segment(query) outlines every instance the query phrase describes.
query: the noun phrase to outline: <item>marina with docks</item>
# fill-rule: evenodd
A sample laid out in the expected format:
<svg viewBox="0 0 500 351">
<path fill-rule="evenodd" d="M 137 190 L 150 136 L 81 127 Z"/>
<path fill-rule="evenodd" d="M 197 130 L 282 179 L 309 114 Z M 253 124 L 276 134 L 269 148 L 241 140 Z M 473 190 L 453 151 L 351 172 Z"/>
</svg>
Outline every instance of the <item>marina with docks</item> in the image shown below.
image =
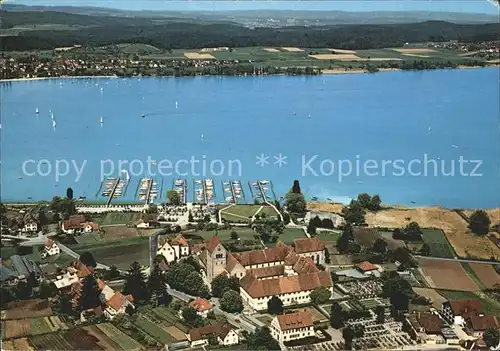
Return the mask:
<svg viewBox="0 0 500 351">
<path fill-rule="evenodd" d="M 245 196 L 241 181 L 237 180 L 230 181 L 221 181 L 223 192 L 225 202 L 237 204 L 235 203 L 245 202 Z"/>
<path fill-rule="evenodd" d="M 161 190 L 163 181 L 162 179 L 160 184 L 153 178 L 143 178 L 138 182 L 138 187 L 136 192 L 136 196 L 140 201 L 144 201 L 146 205 L 152 203 L 157 199 L 161 198 Z"/>
<path fill-rule="evenodd" d="M 101 186 L 97 192 L 96 197 L 100 195 L 107 198 L 106 205 L 109 206 L 113 199 L 117 199 L 125 195 L 130 181 L 130 176 L 126 170 L 122 170 L 119 177 L 109 177 L 104 180 L 101 184 Z"/>
<path fill-rule="evenodd" d="M 251 198 L 247 200 L 244 188 L 241 180 L 222 180 L 220 183 L 222 192 L 217 199 L 216 186 L 216 182 L 212 179 L 207 179 L 193 179 L 193 195 L 191 200 L 195 203 L 211 205 L 217 203 L 244 204 L 248 201 L 252 202 L 257 199 L 262 202 L 274 202 L 276 198 L 273 188 L 272 182 L 268 180 L 258 180 L 248 182 Z M 146 205 L 157 202 L 162 198 L 163 184 L 163 178 L 145 177 L 138 180 L 133 198 L 124 198 L 131 179 L 127 171 L 122 170 L 119 177 L 108 177 L 102 182 L 100 187 L 96 194 L 96 198 L 104 197 L 106 205 L 111 205 L 112 201 L 120 198 L 120 202 L 127 201 L 139 201 Z M 172 180 L 172 189 L 178 193 L 182 204 L 188 203 L 188 180 L 181 178 Z"/>
<path fill-rule="evenodd" d="M 178 193 L 182 204 L 185 204 L 187 201 L 187 183 L 185 179 L 175 179 L 173 182 L 172 189 Z"/>
</svg>

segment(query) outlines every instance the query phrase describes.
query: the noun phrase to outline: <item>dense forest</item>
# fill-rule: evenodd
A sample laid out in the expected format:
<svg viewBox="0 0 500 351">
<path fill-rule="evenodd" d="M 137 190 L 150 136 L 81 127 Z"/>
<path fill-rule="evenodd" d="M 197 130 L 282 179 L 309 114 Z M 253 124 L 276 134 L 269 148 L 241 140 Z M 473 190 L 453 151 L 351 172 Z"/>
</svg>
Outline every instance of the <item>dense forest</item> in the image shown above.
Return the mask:
<svg viewBox="0 0 500 351">
<path fill-rule="evenodd" d="M 43 29 L 20 32 L 17 36 L 1 36 L 1 44 L 3 51 L 40 50 L 74 45 L 99 46 L 131 42 L 148 44 L 165 49 L 195 48 L 225 46 L 234 47 L 267 46 L 290 46 L 318 48 L 331 47 L 347 49 L 365 49 L 400 46 L 407 42 L 417 42 L 459 40 L 465 42 L 497 40 L 500 29 L 500 24 L 465 25 L 437 21 L 409 24 L 379 25 L 353 25 L 309 27 L 261 28 L 253 29 L 230 23 L 198 22 L 185 22 L 178 19 L 128 18 L 121 17 L 89 16 L 45 11 L 47 12 L 2 12 L 2 25 L 4 29 L 20 25 L 44 25 Z M 46 27 L 50 24 L 67 25 L 69 30 L 52 30 Z"/>
</svg>

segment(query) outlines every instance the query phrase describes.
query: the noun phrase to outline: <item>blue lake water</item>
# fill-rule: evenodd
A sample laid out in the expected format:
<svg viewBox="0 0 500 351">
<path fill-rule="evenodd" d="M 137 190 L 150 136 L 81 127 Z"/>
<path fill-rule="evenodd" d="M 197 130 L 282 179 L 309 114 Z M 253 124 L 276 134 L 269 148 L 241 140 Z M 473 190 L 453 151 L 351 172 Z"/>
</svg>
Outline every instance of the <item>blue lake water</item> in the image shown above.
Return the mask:
<svg viewBox="0 0 500 351">
<path fill-rule="evenodd" d="M 134 199 L 142 163 L 146 173 L 148 157 L 158 163 L 149 170 L 164 181 L 163 193 L 180 174 L 192 184 L 193 178 L 214 178 L 218 200 L 223 201 L 220 180 L 240 179 L 245 182 L 258 179 L 271 179 L 277 196 L 282 196 L 297 178 L 308 196 L 345 201 L 361 192 L 378 193 L 386 203 L 413 205 L 440 205 L 450 207 L 500 207 L 500 137 L 499 68 L 476 69 L 292 77 L 282 76 L 258 77 L 137 78 L 121 79 L 62 79 L 1 83 L 2 117 L 2 201 L 18 201 L 50 199 L 54 195 L 64 196 L 67 186 L 73 187 L 76 196 L 86 196 L 88 200 L 103 200 L 95 197 L 100 184 L 102 161 L 107 172 L 113 159 L 116 174 L 129 164 L 118 165 L 119 160 L 135 161 L 131 170 L 132 180 L 124 200 Z M 44 159 L 51 163 L 52 172 L 46 176 L 36 174 L 37 164 L 24 161 Z M 57 160 L 68 160 L 71 168 L 68 174 L 57 180 L 54 173 Z M 206 162 L 205 175 L 201 162 L 193 167 L 185 163 L 192 158 Z M 255 163 L 260 154 L 269 157 L 263 167 Z M 275 162 L 280 153 L 287 158 L 281 168 Z M 86 161 L 79 181 L 72 161 L 80 168 Z M 57 124 L 54 130 L 49 110 L 53 113 Z M 42 173 L 47 171 L 47 164 L 39 166 Z M 157 170 L 162 159 L 162 175 Z M 477 170 L 474 159 L 482 162 Z M 467 163 L 459 164 L 461 156 Z M 192 198 L 191 186 L 187 197 Z"/>
</svg>

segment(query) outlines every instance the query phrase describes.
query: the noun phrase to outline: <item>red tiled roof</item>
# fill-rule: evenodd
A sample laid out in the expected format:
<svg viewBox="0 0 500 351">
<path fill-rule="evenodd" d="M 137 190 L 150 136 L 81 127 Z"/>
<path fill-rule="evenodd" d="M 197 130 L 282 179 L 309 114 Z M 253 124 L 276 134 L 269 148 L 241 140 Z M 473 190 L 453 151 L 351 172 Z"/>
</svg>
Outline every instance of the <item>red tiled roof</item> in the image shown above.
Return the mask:
<svg viewBox="0 0 500 351">
<path fill-rule="evenodd" d="M 198 328 L 190 329 L 189 331 L 190 341 L 196 341 L 207 338 L 212 335 L 216 335 L 222 339 L 224 339 L 227 335 L 233 328 L 231 324 L 226 321 L 221 321 L 212 325 L 208 325 Z"/>
<path fill-rule="evenodd" d="M 226 268 L 228 272 L 230 272 L 239 264 L 238 260 L 234 257 L 232 253 L 228 253 L 227 258 Z"/>
<path fill-rule="evenodd" d="M 115 311 L 119 311 L 123 306 L 126 300 L 129 300 L 128 296 L 124 296 L 121 292 L 115 292 L 115 294 L 107 301 L 107 305 L 114 309 Z"/>
<path fill-rule="evenodd" d="M 188 241 L 184 238 L 182 234 L 178 234 L 172 241 L 172 244 L 181 246 L 186 247 L 190 246 L 189 245 Z"/>
<path fill-rule="evenodd" d="M 300 257 L 293 267 L 293 270 L 298 274 L 302 274 L 315 273 L 320 271 L 311 257 Z"/>
<path fill-rule="evenodd" d="M 210 304 L 210 302 L 205 299 L 201 298 L 196 298 L 196 299 L 190 302 L 189 305 L 190 306 L 197 310 L 197 312 L 203 312 L 209 310 L 214 307 Z"/>
<path fill-rule="evenodd" d="M 500 327 L 500 323 L 497 317 L 493 315 L 473 315 L 468 319 L 470 319 L 470 323 L 474 331 L 483 331 L 487 329 L 497 329 Z"/>
<path fill-rule="evenodd" d="M 220 238 L 217 236 L 213 236 L 209 242 L 208 242 L 206 247 L 209 252 L 212 253 L 213 253 L 216 248 L 220 243 Z"/>
<path fill-rule="evenodd" d="M 290 293 L 313 290 L 321 286 L 330 287 L 333 285 L 329 272 L 321 271 L 321 272 L 275 278 L 271 279 L 259 280 L 250 274 L 248 274 L 240 280 L 240 285 L 251 297 L 256 298 L 265 297 Z"/>
<path fill-rule="evenodd" d="M 450 306 L 455 316 L 461 316 L 465 318 L 483 313 L 483 308 L 482 304 L 480 300 L 453 300 L 449 302 Z"/>
<path fill-rule="evenodd" d="M 290 248 L 286 247 L 279 246 L 279 247 L 270 248 L 261 250 L 257 250 L 249 251 L 238 253 L 232 253 L 235 257 L 244 267 L 247 266 L 266 263 L 279 262 L 283 262 Z"/>
<path fill-rule="evenodd" d="M 56 243 L 50 239 L 48 239 L 45 245 L 46 250 L 47 249 L 49 249 Z"/>
<path fill-rule="evenodd" d="M 309 327 L 313 327 L 313 321 L 310 312 L 306 311 L 299 311 L 299 312 L 287 314 L 280 315 L 276 316 L 281 330 L 284 331 L 293 329 L 297 329 Z"/>
<path fill-rule="evenodd" d="M 80 228 L 82 223 L 83 223 L 86 221 L 85 216 L 81 215 L 76 215 L 72 216 L 69 216 L 71 217 L 67 220 L 63 221 L 63 225 L 64 229 L 68 230 L 69 229 L 73 229 Z"/>
<path fill-rule="evenodd" d="M 295 239 L 294 241 L 295 247 L 295 251 L 300 254 L 301 253 L 307 253 L 312 252 L 323 251 L 325 247 L 325 245 L 322 241 L 315 237 L 311 238 Z"/>
<path fill-rule="evenodd" d="M 444 325 L 443 321 L 441 319 L 438 315 L 430 313 L 422 313 L 417 316 L 417 320 L 419 324 L 422 328 L 424 328 L 426 333 L 439 333 L 443 327 Z"/>
<path fill-rule="evenodd" d="M 248 270 L 247 273 L 253 276 L 258 279 L 273 277 L 283 276 L 284 274 L 284 266 L 282 265 L 278 265 L 276 266 L 272 266 L 260 268 L 252 269 Z"/>
<path fill-rule="evenodd" d="M 360 269 L 361 271 L 366 272 L 374 270 L 375 270 L 379 269 L 374 265 L 367 261 L 365 261 L 358 264 L 356 264 L 356 267 Z"/>
</svg>

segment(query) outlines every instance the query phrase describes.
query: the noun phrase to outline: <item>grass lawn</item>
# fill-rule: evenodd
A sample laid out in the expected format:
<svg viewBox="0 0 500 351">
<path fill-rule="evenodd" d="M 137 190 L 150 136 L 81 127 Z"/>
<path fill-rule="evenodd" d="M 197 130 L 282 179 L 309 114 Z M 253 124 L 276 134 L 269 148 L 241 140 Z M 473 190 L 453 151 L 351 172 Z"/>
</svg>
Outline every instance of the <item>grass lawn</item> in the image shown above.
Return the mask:
<svg viewBox="0 0 500 351">
<path fill-rule="evenodd" d="M 278 215 L 278 214 L 275 209 L 269 206 L 264 206 L 262 210 L 259 213 L 259 215 L 264 214 L 268 217 L 277 217 Z"/>
<path fill-rule="evenodd" d="M 158 326 L 142 316 L 139 315 L 133 323 L 140 329 L 155 339 L 159 342 L 163 344 L 167 344 L 177 341 L 171 337 L 166 331 L 158 327 Z"/>
<path fill-rule="evenodd" d="M 229 214 L 233 214 L 241 217 L 249 218 L 253 216 L 261 206 L 262 205 L 254 205 L 238 204 L 224 211 L 223 214 L 225 213 Z"/>
<path fill-rule="evenodd" d="M 209 231 L 199 231 L 192 233 L 183 234 L 186 239 L 191 239 L 195 241 L 208 241 L 217 233 L 221 241 L 227 241 L 232 240 L 230 236 L 232 231 L 237 232 L 240 239 L 243 240 L 253 240 L 253 237 L 256 233 L 252 229 L 244 227 L 246 228 L 235 228 L 227 230 Z"/>
<path fill-rule="evenodd" d="M 302 229 L 290 228 L 285 228 L 283 233 L 279 235 L 279 240 L 283 241 L 286 244 L 291 244 L 293 243 L 295 239 L 306 238 L 307 238 L 303 230 Z"/>
<path fill-rule="evenodd" d="M 142 214 L 140 213 L 128 213 L 110 212 L 112 213 L 108 213 L 103 217 L 99 218 L 98 221 L 99 225 L 103 226 L 107 225 L 124 224 L 132 224 L 140 220 Z"/>
<path fill-rule="evenodd" d="M 92 253 L 97 262 L 109 265 L 114 265 L 121 269 L 127 269 L 132 262 L 136 261 L 143 265 L 149 264 L 149 238 L 145 237 L 134 237 L 118 240 L 101 242 L 83 245 L 71 245 L 71 248 L 78 253 L 88 251 Z"/>
<path fill-rule="evenodd" d="M 468 263 L 464 262 L 461 262 L 461 264 L 464 269 L 470 277 L 478 286 L 481 290 L 487 289 L 486 288 L 482 282 L 477 276 L 473 270 Z"/>
<path fill-rule="evenodd" d="M 434 257 L 451 258 L 455 257 L 455 253 L 453 249 L 442 230 L 434 229 L 422 229 L 422 233 L 423 241 L 429 245 L 430 249 L 430 254 Z"/>
<path fill-rule="evenodd" d="M 245 223 L 249 223 L 251 219 L 250 218 L 242 217 L 237 216 L 229 213 L 223 212 L 221 214 L 221 219 L 222 219 L 228 222 L 242 223 L 247 222 Z"/>
<path fill-rule="evenodd" d="M 317 233 L 316 236 L 317 238 L 326 243 L 336 243 L 338 239 L 341 235 L 341 233 L 331 232 L 324 232 L 320 233 Z"/>
<path fill-rule="evenodd" d="M 258 317 L 257 318 L 257 319 L 266 325 L 270 325 L 272 321 L 273 317 L 272 317 L 269 315 L 263 315 Z"/>
</svg>

